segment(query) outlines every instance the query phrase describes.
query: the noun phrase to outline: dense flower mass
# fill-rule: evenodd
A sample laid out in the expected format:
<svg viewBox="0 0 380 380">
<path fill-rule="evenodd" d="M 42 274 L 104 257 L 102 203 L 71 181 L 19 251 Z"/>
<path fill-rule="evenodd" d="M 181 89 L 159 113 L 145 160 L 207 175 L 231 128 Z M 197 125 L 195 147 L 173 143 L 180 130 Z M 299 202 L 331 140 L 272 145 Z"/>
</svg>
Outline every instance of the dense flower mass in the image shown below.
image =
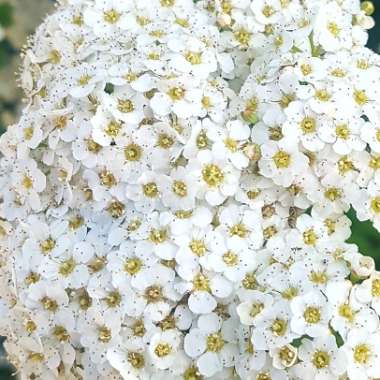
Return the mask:
<svg viewBox="0 0 380 380">
<path fill-rule="evenodd" d="M 18 124 L 10 126 L 0 140 L 0 160 L 1 334 L 7 336 L 6 348 L 22 379 L 229 380 L 305 380 L 372 379 L 380 377 L 380 275 L 371 258 L 362 256 L 355 245 L 346 243 L 350 235 L 350 221 L 344 214 L 353 206 L 360 220 L 370 220 L 380 230 L 380 57 L 366 48 L 367 29 L 373 26 L 371 3 L 352 0 L 89 0 L 64 0 L 38 29 L 25 52 L 21 81 L 28 102 Z"/>
</svg>

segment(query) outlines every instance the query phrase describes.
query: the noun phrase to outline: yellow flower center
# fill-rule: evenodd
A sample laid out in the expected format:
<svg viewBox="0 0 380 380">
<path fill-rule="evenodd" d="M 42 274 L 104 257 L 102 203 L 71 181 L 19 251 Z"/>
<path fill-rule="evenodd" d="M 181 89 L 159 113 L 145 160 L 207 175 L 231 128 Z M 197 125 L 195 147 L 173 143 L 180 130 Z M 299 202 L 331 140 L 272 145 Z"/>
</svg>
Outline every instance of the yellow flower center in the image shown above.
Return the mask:
<svg viewBox="0 0 380 380">
<path fill-rule="evenodd" d="M 171 346 L 167 343 L 160 343 L 155 347 L 154 352 L 159 358 L 161 358 L 167 356 L 172 352 L 172 350 Z"/>
<path fill-rule="evenodd" d="M 202 172 L 202 177 L 204 181 L 210 187 L 216 187 L 223 181 L 224 177 L 224 175 L 222 171 L 217 165 L 213 164 L 208 164 L 203 167 Z"/>
<path fill-rule="evenodd" d="M 128 161 L 139 161 L 142 155 L 142 149 L 139 145 L 132 143 L 125 147 L 124 152 L 125 159 Z"/>
<path fill-rule="evenodd" d="M 193 65 L 197 65 L 201 63 L 201 53 L 197 52 L 192 52 L 190 51 L 185 54 L 185 59 L 190 63 Z"/>
<path fill-rule="evenodd" d="M 112 338 L 112 334 L 110 329 L 109 329 L 105 326 L 100 326 L 98 329 L 98 341 L 100 341 L 102 343 L 108 343 Z"/>
<path fill-rule="evenodd" d="M 249 313 L 249 315 L 253 318 L 257 316 L 264 308 L 264 304 L 262 303 L 253 303 L 251 306 Z"/>
<path fill-rule="evenodd" d="M 314 366 L 318 369 L 321 369 L 327 367 L 330 363 L 330 356 L 327 352 L 317 350 L 319 351 L 314 352 L 312 358 L 312 362 Z"/>
<path fill-rule="evenodd" d="M 288 168 L 290 164 L 291 158 L 289 154 L 284 151 L 280 150 L 274 154 L 272 158 L 277 168 L 280 169 Z"/>
<path fill-rule="evenodd" d="M 368 98 L 366 94 L 365 90 L 355 90 L 353 94 L 354 99 L 357 104 L 361 106 L 362 106 L 368 102 Z"/>
<path fill-rule="evenodd" d="M 119 133 L 121 128 L 121 124 L 116 122 L 117 121 L 111 121 L 104 130 L 104 131 L 108 136 L 112 137 L 116 137 Z"/>
<path fill-rule="evenodd" d="M 104 21 L 110 24 L 115 24 L 119 20 L 121 15 L 114 9 L 110 9 L 112 10 L 105 11 L 103 14 L 103 17 Z"/>
<path fill-rule="evenodd" d="M 273 334 L 278 337 L 281 336 L 282 336 L 286 333 L 287 327 L 287 323 L 285 320 L 277 318 L 277 319 L 274 320 L 270 328 Z"/>
<path fill-rule="evenodd" d="M 174 101 L 179 101 L 179 100 L 183 99 L 184 95 L 185 95 L 185 91 L 183 88 L 179 87 L 174 87 L 170 89 L 169 88 L 168 94 L 170 98 Z"/>
<path fill-rule="evenodd" d="M 308 134 L 316 131 L 316 123 L 314 119 L 310 117 L 305 117 L 301 122 L 300 127 L 304 134 Z"/>
<path fill-rule="evenodd" d="M 314 324 L 319 322 L 321 317 L 319 308 L 311 306 L 308 306 L 305 310 L 303 315 L 306 322 L 310 324 Z"/>
<path fill-rule="evenodd" d="M 240 223 L 238 223 L 229 228 L 229 232 L 230 236 L 237 236 L 241 238 L 245 238 L 247 236 L 248 232 L 248 231 L 244 224 Z"/>
<path fill-rule="evenodd" d="M 189 247 L 192 252 L 199 257 L 203 256 L 206 252 L 206 247 L 203 240 L 200 240 L 194 239 L 189 243 Z"/>
<path fill-rule="evenodd" d="M 124 271 L 131 275 L 134 275 L 139 272 L 142 266 L 142 263 L 140 259 L 136 258 L 130 258 L 126 260 L 124 264 Z"/>
<path fill-rule="evenodd" d="M 156 285 L 153 285 L 146 288 L 144 293 L 145 297 L 146 298 L 148 303 L 155 303 L 161 301 L 163 298 L 162 289 L 160 286 Z"/>
<path fill-rule="evenodd" d="M 305 244 L 310 245 L 315 245 L 315 244 L 317 240 L 317 236 L 313 229 L 310 229 L 303 232 L 303 240 Z"/>
<path fill-rule="evenodd" d="M 367 364 L 369 360 L 371 355 L 371 351 L 369 347 L 365 344 L 360 344 L 356 346 L 355 346 L 353 350 L 353 357 L 355 362 L 362 365 L 365 364 Z"/>
<path fill-rule="evenodd" d="M 207 336 L 206 343 L 207 351 L 213 352 L 216 353 L 221 351 L 224 346 L 224 341 L 220 333 L 212 333 Z"/>
<path fill-rule="evenodd" d="M 134 105 L 132 101 L 128 99 L 127 100 L 119 99 L 118 100 L 118 104 L 117 108 L 120 112 L 125 113 L 129 113 L 134 111 Z"/>
<path fill-rule="evenodd" d="M 155 198 L 158 194 L 158 190 L 157 186 L 154 182 L 150 182 L 150 183 L 145 184 L 142 186 L 144 195 L 149 198 Z"/>
<path fill-rule="evenodd" d="M 135 352 L 128 352 L 127 356 L 127 360 L 135 369 L 139 369 L 143 368 L 145 364 L 145 360 L 143 355 L 139 353 Z"/>
<path fill-rule="evenodd" d="M 66 277 L 71 274 L 74 270 L 76 265 L 75 261 L 71 258 L 70 259 L 63 261 L 60 265 L 58 271 L 62 276 Z"/>
<path fill-rule="evenodd" d="M 152 229 L 149 236 L 150 241 L 154 243 L 155 244 L 160 244 L 167 240 L 167 231 L 163 229 Z"/>
<path fill-rule="evenodd" d="M 236 265 L 238 261 L 238 256 L 234 253 L 232 251 L 228 251 L 224 253 L 222 257 L 223 260 L 226 265 L 231 267 Z"/>
<path fill-rule="evenodd" d="M 193 279 L 192 284 L 193 282 L 193 290 L 196 291 L 205 291 L 209 292 L 210 290 L 209 279 L 204 275 L 200 273 L 198 273 Z"/>
<path fill-rule="evenodd" d="M 380 297 L 380 279 L 374 279 L 372 282 L 371 292 L 373 297 Z"/>
<path fill-rule="evenodd" d="M 372 198 L 370 202 L 370 207 L 373 212 L 377 214 L 380 213 L 380 196 L 379 196 Z"/>
<path fill-rule="evenodd" d="M 328 22 L 327 27 L 327 29 L 335 38 L 339 36 L 340 32 L 340 28 L 338 26 L 335 22 Z"/>
</svg>

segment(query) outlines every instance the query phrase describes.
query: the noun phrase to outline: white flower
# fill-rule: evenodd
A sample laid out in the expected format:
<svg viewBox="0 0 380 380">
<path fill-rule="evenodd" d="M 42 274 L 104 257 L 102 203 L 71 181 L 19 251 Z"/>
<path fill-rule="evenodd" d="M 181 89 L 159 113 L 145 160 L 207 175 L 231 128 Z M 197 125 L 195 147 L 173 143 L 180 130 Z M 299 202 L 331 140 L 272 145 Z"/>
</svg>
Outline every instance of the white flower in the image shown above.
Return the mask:
<svg viewBox="0 0 380 380">
<path fill-rule="evenodd" d="M 379 359 L 380 352 L 378 343 L 379 339 L 379 332 L 371 333 L 364 328 L 362 329 L 352 329 L 349 333 L 345 344 L 343 347 L 346 353 L 348 361 L 347 362 L 347 373 L 350 378 L 361 379 L 365 380 L 378 377 L 380 374 Z"/>
<path fill-rule="evenodd" d="M 290 186 L 296 176 L 302 173 L 306 170 L 308 164 L 308 160 L 306 156 L 299 152 L 296 142 L 292 141 L 289 139 L 276 142 L 270 142 L 261 146 L 261 157 L 259 163 L 260 172 L 264 176 L 272 179 L 275 184 L 286 187 Z"/>
<path fill-rule="evenodd" d="M 234 358 L 237 353 L 236 346 L 230 340 L 230 331 L 228 331 L 228 324 L 222 322 L 216 314 L 212 313 L 199 317 L 197 327 L 193 328 L 185 337 L 184 344 L 184 350 L 190 357 L 196 359 L 197 366 L 201 374 L 207 377 L 215 375 L 225 367 L 229 367 L 232 365 Z"/>
<path fill-rule="evenodd" d="M 328 333 L 328 323 L 331 317 L 331 308 L 326 299 L 320 291 L 313 291 L 304 295 L 295 297 L 291 303 L 291 308 L 293 315 L 291 322 L 291 326 L 293 331 L 301 335 L 305 334 L 314 337 L 319 337 Z"/>
<path fill-rule="evenodd" d="M 179 348 L 181 341 L 179 332 L 175 330 L 169 330 L 161 333 L 157 333 L 152 336 L 149 347 L 149 353 L 152 360 L 154 366 L 160 369 L 165 369 L 173 367 L 176 365 L 176 358 Z"/>
<path fill-rule="evenodd" d="M 303 339 L 298 351 L 298 357 L 302 362 L 296 365 L 295 372 L 304 378 L 312 380 L 336 379 L 340 376 L 343 375 L 347 367 L 347 362 L 345 354 L 342 349 L 338 349 L 334 336 L 329 336 L 317 338 L 312 341 L 307 339 Z"/>
</svg>

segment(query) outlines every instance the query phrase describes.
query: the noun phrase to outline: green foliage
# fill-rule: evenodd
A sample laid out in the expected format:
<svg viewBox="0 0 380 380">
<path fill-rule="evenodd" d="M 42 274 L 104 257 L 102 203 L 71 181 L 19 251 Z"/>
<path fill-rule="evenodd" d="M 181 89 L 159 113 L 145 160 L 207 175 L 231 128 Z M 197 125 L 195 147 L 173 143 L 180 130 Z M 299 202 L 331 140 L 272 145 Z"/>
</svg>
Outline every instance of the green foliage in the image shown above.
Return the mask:
<svg viewBox="0 0 380 380">
<path fill-rule="evenodd" d="M 6 3 L 0 3 L 0 24 L 1 26 L 6 28 L 12 25 L 13 23 L 13 9 L 11 5 L 9 3 L 5 2 Z"/>
</svg>

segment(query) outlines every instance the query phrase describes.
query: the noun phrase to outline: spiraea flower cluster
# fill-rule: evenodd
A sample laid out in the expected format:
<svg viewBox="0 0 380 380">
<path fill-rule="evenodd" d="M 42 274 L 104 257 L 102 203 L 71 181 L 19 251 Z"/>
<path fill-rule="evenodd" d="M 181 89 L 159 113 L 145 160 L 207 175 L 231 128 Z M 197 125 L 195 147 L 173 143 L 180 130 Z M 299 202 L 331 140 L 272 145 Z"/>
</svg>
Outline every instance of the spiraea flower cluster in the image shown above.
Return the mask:
<svg viewBox="0 0 380 380">
<path fill-rule="evenodd" d="M 366 48 L 367 30 L 372 27 L 372 3 L 353 0 L 92 0 L 64 0 L 37 30 L 26 51 L 20 80 L 28 101 L 18 124 L 10 126 L 0 140 L 1 232 L 1 333 L 7 336 L 6 350 L 22 379 L 241 380 L 366 380 L 380 377 L 380 272 L 376 271 L 373 259 L 361 255 L 355 245 L 345 242 L 350 236 L 350 221 L 344 214 L 353 206 L 360 220 L 370 220 L 380 230 L 380 57 Z"/>
</svg>

